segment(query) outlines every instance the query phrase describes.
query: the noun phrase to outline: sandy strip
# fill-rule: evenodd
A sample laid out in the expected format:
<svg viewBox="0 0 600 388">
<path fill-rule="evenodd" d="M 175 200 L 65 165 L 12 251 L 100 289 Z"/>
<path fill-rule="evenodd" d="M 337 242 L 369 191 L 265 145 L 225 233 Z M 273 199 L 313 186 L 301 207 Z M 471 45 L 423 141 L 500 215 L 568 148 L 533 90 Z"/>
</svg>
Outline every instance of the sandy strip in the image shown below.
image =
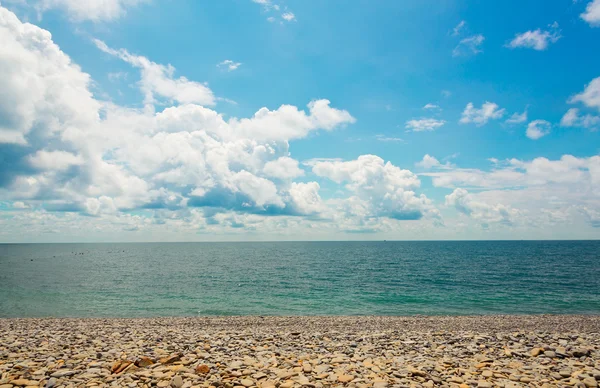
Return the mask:
<svg viewBox="0 0 600 388">
<path fill-rule="evenodd" d="M 199 318 L 101 319 L 0 319 L 0 388 L 19 386 L 52 386 L 207 387 L 319 387 L 342 386 L 369 387 L 494 387 L 550 387 L 554 386 L 597 387 L 600 380 L 600 316 L 480 316 L 476 317 L 221 317 Z"/>
</svg>

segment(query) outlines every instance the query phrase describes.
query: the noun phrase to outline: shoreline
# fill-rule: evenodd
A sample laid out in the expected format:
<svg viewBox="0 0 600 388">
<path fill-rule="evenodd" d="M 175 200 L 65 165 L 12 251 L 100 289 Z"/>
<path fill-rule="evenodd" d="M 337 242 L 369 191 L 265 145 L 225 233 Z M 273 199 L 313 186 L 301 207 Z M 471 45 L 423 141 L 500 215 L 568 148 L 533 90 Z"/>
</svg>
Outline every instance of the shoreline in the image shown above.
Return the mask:
<svg viewBox="0 0 600 388">
<path fill-rule="evenodd" d="M 0 388 L 29 386 L 44 387 L 100 387 L 119 386 L 138 387 L 293 388 L 321 388 L 339 386 L 366 388 L 403 387 L 502 388 L 567 386 L 586 388 L 596 388 L 600 379 L 600 316 L 565 315 L 497 316 L 446 316 L 384 317 L 378 316 L 274 317 L 113 318 L 0 318 Z"/>
</svg>

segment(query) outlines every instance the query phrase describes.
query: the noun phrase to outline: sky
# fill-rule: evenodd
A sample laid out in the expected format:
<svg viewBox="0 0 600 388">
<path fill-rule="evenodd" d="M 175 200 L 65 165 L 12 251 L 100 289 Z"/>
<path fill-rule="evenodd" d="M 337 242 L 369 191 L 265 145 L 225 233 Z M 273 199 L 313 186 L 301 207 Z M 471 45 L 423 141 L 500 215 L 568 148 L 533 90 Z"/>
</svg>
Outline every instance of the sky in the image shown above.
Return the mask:
<svg viewBox="0 0 600 388">
<path fill-rule="evenodd" d="M 376 1 L 236 0 L 0 0 L 0 242 L 367 240 L 600 239 L 600 0 L 513 1 L 405 0 Z"/>
</svg>

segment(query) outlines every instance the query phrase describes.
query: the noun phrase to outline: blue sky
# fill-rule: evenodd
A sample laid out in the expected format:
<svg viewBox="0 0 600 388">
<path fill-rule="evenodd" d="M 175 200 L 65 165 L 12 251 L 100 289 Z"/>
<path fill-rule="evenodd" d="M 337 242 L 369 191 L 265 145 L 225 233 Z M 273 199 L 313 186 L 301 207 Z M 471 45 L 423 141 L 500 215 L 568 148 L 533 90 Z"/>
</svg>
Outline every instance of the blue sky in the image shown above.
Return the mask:
<svg viewBox="0 0 600 388">
<path fill-rule="evenodd" d="M 0 241 L 158 241 L 366 239 L 494 239 L 599 238 L 600 229 L 600 0 L 517 1 L 352 1 L 311 1 L 241 0 L 229 1 L 93 0 L 3 0 L 0 5 L 0 68 L 6 69 L 0 83 L 0 189 Z"/>
</svg>

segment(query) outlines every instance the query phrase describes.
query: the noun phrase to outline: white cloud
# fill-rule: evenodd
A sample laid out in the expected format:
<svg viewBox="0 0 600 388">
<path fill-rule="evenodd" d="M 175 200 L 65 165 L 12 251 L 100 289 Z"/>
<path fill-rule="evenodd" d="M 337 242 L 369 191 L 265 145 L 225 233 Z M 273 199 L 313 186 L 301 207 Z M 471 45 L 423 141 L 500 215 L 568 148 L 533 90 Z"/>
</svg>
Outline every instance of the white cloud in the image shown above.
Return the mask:
<svg viewBox="0 0 600 388">
<path fill-rule="evenodd" d="M 282 18 L 279 24 L 283 24 L 285 20 L 285 22 L 289 22 L 296 21 L 296 17 L 294 13 L 286 9 L 288 8 L 283 6 L 284 10 L 283 11 L 281 5 L 274 3 L 270 0 L 251 0 L 255 3 L 260 4 L 263 8 L 264 12 L 272 14 L 266 18 L 268 22 L 274 22 L 278 20 L 272 13 L 278 14 Z"/>
<path fill-rule="evenodd" d="M 429 131 L 433 131 L 441 127 L 445 124 L 445 121 L 432 118 L 424 118 L 420 119 L 413 119 L 406 122 L 405 127 L 409 130 L 414 132 Z"/>
<path fill-rule="evenodd" d="M 281 15 L 282 19 L 283 19 L 288 22 L 295 21 L 296 21 L 296 17 L 295 17 L 294 13 L 290 12 L 286 12 Z"/>
<path fill-rule="evenodd" d="M 499 223 L 507 225 L 512 225 L 521 215 L 521 211 L 502 204 L 490 204 L 478 201 L 466 190 L 461 188 L 457 188 L 450 194 L 445 196 L 446 205 L 454 207 L 457 211 L 470 217 L 486 225 L 490 223 Z"/>
<path fill-rule="evenodd" d="M 444 164 L 441 164 L 439 160 L 436 158 L 428 154 L 426 154 L 420 162 L 415 163 L 416 166 L 419 167 L 426 169 L 439 168 L 450 168 L 451 164 L 448 162 Z"/>
<path fill-rule="evenodd" d="M 325 206 L 319 194 L 320 187 L 318 183 L 316 182 L 299 183 L 293 182 L 289 190 L 289 194 L 291 198 L 291 204 L 299 214 L 311 215 L 326 212 Z"/>
<path fill-rule="evenodd" d="M 304 175 L 304 171 L 301 169 L 299 167 L 298 161 L 293 159 L 289 157 L 281 157 L 277 159 L 270 161 L 264 164 L 263 170 L 264 174 L 270 177 L 281 179 L 293 179 L 298 177 Z"/>
<path fill-rule="evenodd" d="M 448 98 L 453 94 L 450 91 L 446 90 L 442 90 L 441 93 L 443 97 Z"/>
<path fill-rule="evenodd" d="M 122 72 L 109 72 L 107 76 L 108 76 L 108 79 L 112 82 L 116 82 L 122 80 L 126 80 L 128 77 L 128 73 L 126 72 L 120 71 Z"/>
<path fill-rule="evenodd" d="M 478 34 L 462 39 L 452 52 L 454 57 L 460 56 L 473 55 L 483 52 L 481 48 L 485 38 L 482 34 Z"/>
<path fill-rule="evenodd" d="M 570 127 L 577 125 L 576 124 L 579 120 L 579 109 L 575 108 L 571 108 L 565 114 L 562 118 L 560 122 L 561 126 Z"/>
<path fill-rule="evenodd" d="M 168 65 L 162 65 L 151 61 L 146 57 L 134 55 L 123 49 L 117 50 L 110 48 L 102 41 L 94 38 L 94 42 L 99 49 L 126 62 L 135 67 L 140 69 L 141 73 L 141 77 L 140 86 L 145 95 L 145 100 L 146 104 L 154 104 L 156 95 L 184 104 L 189 103 L 194 103 L 211 106 L 215 104 L 215 98 L 212 90 L 202 83 L 191 81 L 184 77 L 174 78 L 175 67 Z"/>
<path fill-rule="evenodd" d="M 465 124 L 472 123 L 478 126 L 483 126 L 490 120 L 500 119 L 505 114 L 505 109 L 500 109 L 496 103 L 486 102 L 478 109 L 474 107 L 473 103 L 469 102 L 466 106 L 459 121 L 461 124 Z"/>
<path fill-rule="evenodd" d="M 584 187 L 580 191 L 581 193 L 591 190 L 600 190 L 600 156 L 594 156 L 587 158 L 578 158 L 571 155 L 565 155 L 557 160 L 552 160 L 542 157 L 527 161 L 516 159 L 507 160 L 502 162 L 492 158 L 496 165 L 494 170 L 488 172 L 477 169 L 464 169 L 456 168 L 452 170 L 420 174 L 432 177 L 434 186 L 439 187 L 455 188 L 461 186 L 490 189 L 510 189 L 515 190 L 519 188 L 537 186 L 549 186 L 555 184 L 565 184 L 569 185 L 580 184 Z"/>
<path fill-rule="evenodd" d="M 0 143 L 29 144 L 26 139 L 33 130 L 37 136 L 48 136 L 59 133 L 73 126 L 92 125 L 98 118 L 98 111 L 100 104 L 92 98 L 92 94 L 88 88 L 91 82 L 90 76 L 82 72 L 53 42 L 49 32 L 27 23 L 21 23 L 15 15 L 4 8 L 0 7 L 0 38 L 2 42 L 0 53 L 0 61 L 2 72 L 0 79 L 0 121 L 2 125 L 0 129 Z"/>
<path fill-rule="evenodd" d="M 289 105 L 283 105 L 274 112 L 266 108 L 261 108 L 251 119 L 230 119 L 229 124 L 233 131 L 244 137 L 268 140 L 279 140 L 283 139 L 287 140 L 305 137 L 310 132 L 319 129 L 332 130 L 342 125 L 353 123 L 356 121 L 347 111 L 330 108 L 330 100 L 315 100 L 308 104 L 309 112 L 308 116 L 304 111 L 299 111 L 297 107 Z"/>
<path fill-rule="evenodd" d="M 0 166 L 0 200 L 28 203 L 38 210 L 78 213 L 112 220 L 107 225 L 120 225 L 127 219 L 126 230 L 142 230 L 151 219 L 127 214 L 132 210 L 151 212 L 163 222 L 175 217 L 183 228 L 187 221 L 203 228 L 209 225 L 195 209 L 209 209 L 207 219 L 217 213 L 299 216 L 306 208 L 312 217 L 317 205 L 319 184 L 295 184 L 290 181 L 304 173 L 289 155 L 289 140 L 301 138 L 316 130 L 331 130 L 356 120 L 346 111 L 332 108 L 328 99 L 309 102 L 307 113 L 289 104 L 274 110 L 262 108 L 252 118 L 232 118 L 225 120 L 221 114 L 197 103 L 214 104 L 213 92 L 203 85 L 183 78 L 173 78 L 173 67 L 157 64 L 144 57 L 133 55 L 124 50 L 114 50 L 97 40 L 98 47 L 142 70 L 140 86 L 145 93 L 146 108 L 140 109 L 127 108 L 95 99 L 90 91 L 91 80 L 53 42 L 48 32 L 30 24 L 20 22 L 14 14 L 0 7 L 0 40 L 8 50 L 0 50 L 0 66 L 6 76 L 0 78 L 0 122 L 4 123 L 0 138 L 11 142 L 1 144 L 2 151 L 11 158 Z M 154 105 L 159 97 L 179 103 L 156 112 Z"/>
<path fill-rule="evenodd" d="M 233 71 L 238 69 L 238 68 L 243 64 L 239 62 L 235 62 L 231 60 L 225 60 L 216 65 L 218 66 L 217 67 L 226 69 L 229 71 Z"/>
<path fill-rule="evenodd" d="M 561 37 L 560 30 L 558 29 L 558 25 L 556 22 L 549 26 L 551 30 L 543 30 L 539 29 L 532 31 L 531 30 L 520 34 L 516 34 L 514 39 L 506 46 L 510 48 L 529 48 L 540 51 L 546 50 L 550 43 L 556 43 Z"/>
<path fill-rule="evenodd" d="M 403 142 L 405 141 L 401 138 L 394 137 L 390 137 L 383 135 L 379 134 L 375 136 L 375 138 L 377 141 L 386 142 Z"/>
<path fill-rule="evenodd" d="M 528 125 L 526 131 L 526 136 L 533 140 L 537 140 L 544 136 L 548 135 L 550 133 L 551 125 L 548 121 L 542 120 L 532 120 Z"/>
<path fill-rule="evenodd" d="M 133 7 L 149 0 L 38 0 L 33 2 L 35 7 L 40 11 L 44 11 L 50 9 L 60 9 L 66 11 L 69 16 L 75 21 L 82 21 L 89 20 L 95 22 L 114 20 L 124 16 L 127 8 Z"/>
<path fill-rule="evenodd" d="M 588 114 L 584 115 L 579 115 L 579 109 L 575 108 L 570 108 L 561 119 L 560 125 L 564 127 L 581 127 L 596 130 L 600 125 L 600 116 L 596 116 Z"/>
<path fill-rule="evenodd" d="M 420 182 L 417 176 L 410 171 L 401 169 L 375 155 L 362 155 L 355 160 L 349 161 L 318 162 L 314 164 L 313 171 L 316 175 L 327 178 L 337 183 L 346 183 L 346 189 L 355 195 L 339 203 L 350 216 L 369 217 L 383 217 L 400 220 L 416 220 L 426 216 L 436 218 L 440 215 L 429 199 L 423 195 L 417 196 L 413 190 L 420 186 Z"/>
<path fill-rule="evenodd" d="M 583 20 L 590 24 L 590 26 L 595 27 L 600 26 L 600 0 L 593 0 L 587 4 L 585 12 L 580 15 Z"/>
<path fill-rule="evenodd" d="M 590 82 L 581 93 L 577 94 L 569 99 L 568 103 L 573 103 L 580 102 L 589 107 L 598 109 L 600 112 L 600 77 L 597 77 Z"/>
<path fill-rule="evenodd" d="M 458 168 L 454 167 L 434 172 L 420 173 L 421 177 L 430 176 L 434 186 L 458 189 L 448 200 L 447 204 L 466 214 L 473 212 L 481 214 L 472 218 L 484 223 L 482 214 L 492 214 L 491 218 L 501 220 L 498 211 L 500 203 L 505 209 L 508 219 L 515 225 L 519 225 L 528 229 L 544 228 L 549 224 L 563 224 L 566 229 L 598 227 L 582 208 L 589 209 L 593 212 L 600 211 L 600 155 L 580 158 L 565 154 L 560 159 L 552 160 L 542 157 L 531 160 L 512 159 L 501 161 L 494 159 L 494 165 L 491 171 Z M 464 187 L 471 187 L 477 193 L 466 193 Z M 549 237 L 556 236 L 556 228 L 552 227 Z M 472 202 L 480 203 L 473 207 Z"/>
<path fill-rule="evenodd" d="M 81 165 L 84 161 L 82 157 L 65 151 L 50 151 L 40 150 L 28 158 L 31 166 L 40 170 L 64 170 L 72 166 Z"/>
<path fill-rule="evenodd" d="M 461 21 L 460 21 L 458 25 L 453 28 L 453 36 L 457 36 L 460 35 L 466 24 L 467 23 L 463 20 Z"/>
<path fill-rule="evenodd" d="M 242 170 L 233 174 L 231 182 L 234 184 L 236 189 L 248 196 L 248 198 L 253 202 L 245 202 L 241 205 L 249 207 L 256 206 L 261 208 L 267 205 L 274 205 L 278 207 L 285 207 L 285 204 L 278 193 L 278 190 L 275 184 L 269 180 L 255 175 L 245 170 Z"/>
<path fill-rule="evenodd" d="M 500 222 L 522 227 L 526 230 L 546 227 L 549 223 L 553 224 L 560 223 L 566 226 L 566 229 L 596 227 L 589 218 L 582 217 L 582 206 L 600 212 L 600 155 L 584 158 L 565 155 L 554 161 L 543 157 L 527 160 L 512 159 L 503 161 L 492 158 L 493 168 L 489 171 L 452 167 L 433 172 L 421 173 L 419 177 L 430 177 L 434 186 L 456 189 L 447 199 L 447 205 L 455 208 L 480 224 Z M 557 230 L 553 228 L 549 236 L 556 236 Z M 466 187 L 472 188 L 472 194 L 466 191 Z"/>
<path fill-rule="evenodd" d="M 144 109 L 128 108 L 95 98 L 90 90 L 94 82 L 53 42 L 49 32 L 18 20 L 15 15 L 0 6 L 0 64 L 3 74 L 0 78 L 0 150 L 5 157 L 0 165 L 0 197 L 11 220 L 11 228 L 0 230 L 2 241 L 58 231 L 55 238 L 129 238 L 124 236 L 170 236 L 173 240 L 223 237 L 247 239 L 254 231 L 283 238 L 326 238 L 340 231 L 364 232 L 375 231 L 410 238 L 428 236 L 426 228 L 442 219 L 432 200 L 419 194 L 420 178 L 431 177 L 435 187 L 478 187 L 463 204 L 471 209 L 466 222 L 495 225 L 511 224 L 515 227 L 527 224 L 545 225 L 551 219 L 573 229 L 569 223 L 581 222 L 598 227 L 600 204 L 600 155 L 582 159 L 567 155 L 559 160 L 544 159 L 498 161 L 491 171 L 461 169 L 430 156 L 431 170 L 418 176 L 374 155 L 364 155 L 354 160 L 308 160 L 302 164 L 312 168 L 318 182 L 293 182 L 305 172 L 290 155 L 290 140 L 305 138 L 319 131 L 330 131 L 356 121 L 349 112 L 333 107 L 329 100 L 314 100 L 305 108 L 287 105 L 264 108 L 246 118 L 225 116 L 207 106 L 218 100 L 206 85 L 173 76 L 174 69 L 122 50 L 104 49 L 142 71 L 140 86 L 146 98 Z M 208 88 L 200 99 L 198 85 Z M 409 219 L 412 227 L 404 227 Z"/>
<path fill-rule="evenodd" d="M 588 206 L 581 206 L 579 209 L 584 215 L 589 223 L 595 228 L 600 228 L 600 210 L 587 207 Z"/>
<path fill-rule="evenodd" d="M 341 158 L 312 158 L 302 162 L 303 165 L 310 167 L 314 167 L 317 163 L 326 162 L 341 162 L 344 160 Z"/>
<path fill-rule="evenodd" d="M 441 110 L 441 108 L 437 105 L 432 103 L 428 103 L 422 108 L 425 110 Z"/>
<path fill-rule="evenodd" d="M 515 112 L 517 113 L 515 113 L 509 118 L 505 121 L 507 124 L 518 124 L 523 123 L 527 121 L 528 115 L 527 109 L 522 113 Z"/>
</svg>

